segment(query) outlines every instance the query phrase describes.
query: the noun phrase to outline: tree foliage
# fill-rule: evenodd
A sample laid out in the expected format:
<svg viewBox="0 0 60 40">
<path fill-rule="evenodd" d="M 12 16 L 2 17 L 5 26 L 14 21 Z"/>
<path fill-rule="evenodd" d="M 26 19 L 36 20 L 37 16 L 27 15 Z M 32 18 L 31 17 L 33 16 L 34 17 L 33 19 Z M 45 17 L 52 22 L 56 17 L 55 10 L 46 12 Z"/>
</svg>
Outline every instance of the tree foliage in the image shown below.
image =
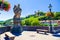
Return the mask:
<svg viewBox="0 0 60 40">
<path fill-rule="evenodd" d="M 24 26 L 49 26 L 46 24 L 43 25 L 41 22 L 40 24 L 40 21 L 45 20 L 56 20 L 60 19 L 60 12 L 52 12 L 52 14 L 49 12 L 45 13 L 45 12 L 44 12 L 39 11 L 35 12 L 35 14 L 29 15 L 27 17 L 21 18 L 21 25 Z M 8 20 L 3 23 L 7 24 L 10 24 L 11 23 L 11 19 Z M 38 16 L 35 15 L 38 14 Z"/>
</svg>

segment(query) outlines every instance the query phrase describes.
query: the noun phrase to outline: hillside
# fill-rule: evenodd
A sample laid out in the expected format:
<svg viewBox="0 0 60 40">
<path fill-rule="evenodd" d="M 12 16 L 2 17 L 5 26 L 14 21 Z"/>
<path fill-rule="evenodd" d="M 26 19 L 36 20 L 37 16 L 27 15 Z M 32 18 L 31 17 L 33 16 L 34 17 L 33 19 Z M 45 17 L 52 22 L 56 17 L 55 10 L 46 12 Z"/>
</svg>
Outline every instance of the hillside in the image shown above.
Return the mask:
<svg viewBox="0 0 60 40">
<path fill-rule="evenodd" d="M 43 24 L 39 21 L 44 20 L 56 20 L 60 19 L 60 12 L 53 12 L 54 17 L 51 17 L 50 19 L 49 15 L 52 15 L 48 12 L 46 13 L 44 12 L 39 11 L 35 12 L 35 14 L 32 14 L 25 17 L 21 17 L 21 22 L 20 22 L 22 26 L 27 26 L 25 25 L 30 26 L 42 26 Z M 13 25 L 13 19 L 9 19 L 5 21 L 0 21 L 1 26 L 2 24 L 5 25 L 5 24 L 8 25 Z M 48 26 L 48 24 L 44 24 L 44 26 Z M 46 15 L 47 15 L 47 16 L 46 17 Z"/>
</svg>

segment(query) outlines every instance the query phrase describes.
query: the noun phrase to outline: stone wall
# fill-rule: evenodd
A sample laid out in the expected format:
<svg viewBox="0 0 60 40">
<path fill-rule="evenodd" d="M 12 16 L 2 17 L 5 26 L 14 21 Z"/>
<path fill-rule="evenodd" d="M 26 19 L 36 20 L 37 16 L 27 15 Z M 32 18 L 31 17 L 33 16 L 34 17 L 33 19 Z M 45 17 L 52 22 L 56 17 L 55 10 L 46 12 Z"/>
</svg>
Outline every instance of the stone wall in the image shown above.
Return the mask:
<svg viewBox="0 0 60 40">
<path fill-rule="evenodd" d="M 49 27 L 45 27 L 33 26 L 25 26 L 24 25 L 23 30 L 28 31 L 36 31 L 36 29 L 42 29 L 49 30 Z"/>
<path fill-rule="evenodd" d="M 9 26 L 5 27 L 0 27 L 0 34 L 2 34 L 3 33 L 11 30 L 11 27 Z"/>
<path fill-rule="evenodd" d="M 36 31 L 36 29 L 44 29 L 49 30 L 49 27 L 45 27 L 35 26 L 24 26 L 22 27 L 23 31 Z M 11 26 L 6 26 L 8 27 L 1 27 L 0 30 L 0 34 L 11 30 Z M 54 27 L 54 30 L 56 30 L 60 29 L 60 27 Z"/>
</svg>

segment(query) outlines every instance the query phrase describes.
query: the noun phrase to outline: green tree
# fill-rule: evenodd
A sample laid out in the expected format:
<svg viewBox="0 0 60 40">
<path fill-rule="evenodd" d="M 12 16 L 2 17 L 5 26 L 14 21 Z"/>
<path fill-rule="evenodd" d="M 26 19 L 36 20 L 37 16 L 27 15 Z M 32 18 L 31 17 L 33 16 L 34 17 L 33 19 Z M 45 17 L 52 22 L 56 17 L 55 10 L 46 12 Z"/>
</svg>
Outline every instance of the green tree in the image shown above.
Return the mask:
<svg viewBox="0 0 60 40">
<path fill-rule="evenodd" d="M 54 15 L 54 20 L 56 20 L 60 19 L 60 12 L 55 12 Z"/>
<path fill-rule="evenodd" d="M 25 24 L 25 20 L 22 20 L 21 22 L 21 26 L 24 26 Z"/>
<path fill-rule="evenodd" d="M 39 22 L 38 18 L 34 18 L 32 22 L 31 21 L 31 26 L 39 26 L 40 25 Z"/>
<path fill-rule="evenodd" d="M 26 19 L 25 22 L 26 25 L 29 26 L 31 25 L 31 22 L 30 24 L 29 19 Z"/>
<path fill-rule="evenodd" d="M 35 10 L 35 15 L 38 16 L 44 16 L 46 14 L 43 12 L 38 10 L 37 13 Z"/>
<path fill-rule="evenodd" d="M 47 17 L 45 16 L 39 16 L 38 19 L 41 20 L 47 20 Z"/>
<path fill-rule="evenodd" d="M 60 17 L 60 12 L 56 12 L 55 15 L 56 17 Z"/>
</svg>

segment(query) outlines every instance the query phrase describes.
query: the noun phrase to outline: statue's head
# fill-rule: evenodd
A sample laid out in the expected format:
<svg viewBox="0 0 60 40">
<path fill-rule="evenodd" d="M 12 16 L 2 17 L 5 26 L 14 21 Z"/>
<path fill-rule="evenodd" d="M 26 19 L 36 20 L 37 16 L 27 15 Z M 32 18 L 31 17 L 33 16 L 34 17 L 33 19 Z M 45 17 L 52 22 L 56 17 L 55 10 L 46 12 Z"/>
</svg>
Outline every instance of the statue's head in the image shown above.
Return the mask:
<svg viewBox="0 0 60 40">
<path fill-rule="evenodd" d="M 21 14 L 22 9 L 20 8 L 20 4 L 16 5 L 15 5 L 13 9 L 14 13 L 17 14 L 17 13 Z"/>
<path fill-rule="evenodd" d="M 20 7 L 20 4 L 18 4 L 18 7 Z"/>
</svg>

